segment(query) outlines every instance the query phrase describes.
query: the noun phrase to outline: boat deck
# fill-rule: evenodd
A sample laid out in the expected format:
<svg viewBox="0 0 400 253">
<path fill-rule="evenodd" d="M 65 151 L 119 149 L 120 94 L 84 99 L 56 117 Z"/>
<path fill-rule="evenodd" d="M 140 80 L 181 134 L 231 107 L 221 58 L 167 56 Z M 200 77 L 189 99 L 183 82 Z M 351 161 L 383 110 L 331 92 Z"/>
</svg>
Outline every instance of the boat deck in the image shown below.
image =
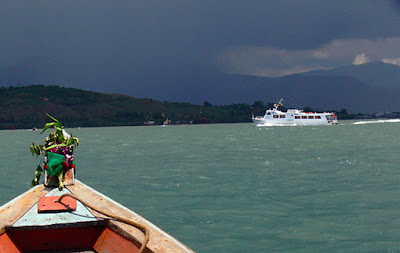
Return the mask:
<svg viewBox="0 0 400 253">
<path fill-rule="evenodd" d="M 0 227 L 6 227 L 6 234 L 0 237 L 0 252 L 2 252 L 2 246 L 6 240 L 7 235 L 13 237 L 17 242 L 19 237 L 21 241 L 29 241 L 33 234 L 40 234 L 41 238 L 50 236 L 61 231 L 66 235 L 71 236 L 76 238 L 70 240 L 79 241 L 79 238 L 86 237 L 88 232 L 82 232 L 82 226 L 89 230 L 93 237 L 93 247 L 74 247 L 68 250 L 55 251 L 54 249 L 47 252 L 101 252 L 99 249 L 108 243 L 109 238 L 125 241 L 131 241 L 138 246 L 144 241 L 145 237 L 141 230 L 130 225 L 110 219 L 102 214 L 87 208 L 79 201 L 77 201 L 76 211 L 60 213 L 38 213 L 38 201 L 41 196 L 58 196 L 68 192 L 80 197 L 83 201 L 95 206 L 99 209 L 133 221 L 147 227 L 150 232 L 150 239 L 147 245 L 145 252 L 195 252 L 185 245 L 136 213 L 86 185 L 76 179 L 75 185 L 68 186 L 61 192 L 57 189 L 48 188 L 41 185 L 36 186 L 4 205 L 0 207 Z M 53 241 L 48 240 L 41 243 L 48 243 L 52 245 Z M 32 238 L 31 244 L 39 244 Z M 54 238 L 56 242 L 60 238 Z M 24 242 L 27 246 L 29 242 Z M 75 245 L 79 246 L 78 241 Z M 127 251 L 117 251 L 120 252 L 129 252 Z M 105 230 L 106 227 L 110 228 Z"/>
</svg>

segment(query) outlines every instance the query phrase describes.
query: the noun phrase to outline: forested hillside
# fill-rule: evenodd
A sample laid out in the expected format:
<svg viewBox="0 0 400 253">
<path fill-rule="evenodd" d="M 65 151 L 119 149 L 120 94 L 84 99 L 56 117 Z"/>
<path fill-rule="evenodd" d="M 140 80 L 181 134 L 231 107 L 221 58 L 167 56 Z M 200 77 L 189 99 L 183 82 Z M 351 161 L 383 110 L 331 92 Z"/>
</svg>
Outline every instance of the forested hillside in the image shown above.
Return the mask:
<svg viewBox="0 0 400 253">
<path fill-rule="evenodd" d="M 163 102 L 145 98 L 136 98 L 119 94 L 107 94 L 71 88 L 67 88 L 56 86 L 32 85 L 17 87 L 0 87 L 0 104 L 2 111 L 0 115 L 0 129 L 20 129 L 41 128 L 50 119 L 45 115 L 48 113 L 61 121 L 67 127 L 89 127 L 112 126 L 141 126 L 153 121 L 155 125 L 160 125 L 168 120 L 169 124 L 193 124 L 216 123 L 228 123 L 251 122 L 251 115 L 264 115 L 266 109 L 274 107 L 272 103 L 265 103 L 261 101 L 256 101 L 251 105 L 245 103 L 217 106 L 205 101 L 202 106 L 186 103 Z M 375 115 L 359 114 L 348 114 L 346 109 L 337 112 L 338 119 L 365 118 L 377 117 Z M 311 107 L 299 108 L 308 111 L 314 111 Z M 390 114 L 389 117 L 400 116 Z M 287 109 L 282 107 L 283 112 Z"/>
<path fill-rule="evenodd" d="M 2 109 L 0 116 L 0 129 L 24 128 L 41 127 L 49 120 L 45 113 L 52 115 L 69 127 L 125 126 L 132 125 L 143 125 L 148 121 L 155 121 L 155 124 L 161 124 L 167 119 L 176 124 L 191 123 L 216 123 L 239 122 L 251 122 L 252 107 L 244 104 L 217 107 L 205 102 L 204 106 L 185 103 L 162 102 L 150 99 L 141 99 L 119 94 L 107 94 L 57 86 L 32 85 L 24 87 L 14 87 L 0 88 L 0 105 Z M 265 109 L 261 108 L 260 113 Z"/>
</svg>

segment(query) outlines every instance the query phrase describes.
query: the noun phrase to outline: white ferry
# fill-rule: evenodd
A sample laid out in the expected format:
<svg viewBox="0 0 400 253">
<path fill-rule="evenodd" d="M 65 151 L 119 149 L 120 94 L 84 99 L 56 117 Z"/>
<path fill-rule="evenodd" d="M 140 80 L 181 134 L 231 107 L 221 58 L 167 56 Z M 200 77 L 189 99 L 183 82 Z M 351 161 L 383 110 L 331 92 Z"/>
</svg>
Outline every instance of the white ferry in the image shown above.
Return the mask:
<svg viewBox="0 0 400 253">
<path fill-rule="evenodd" d="M 265 116 L 256 116 L 255 118 L 253 114 L 252 118 L 253 122 L 258 126 L 264 126 L 287 125 L 330 125 L 337 124 L 337 116 L 333 113 L 329 112 L 317 113 L 311 113 L 296 109 L 288 109 L 287 112 L 283 112 L 278 108 L 282 105 L 283 99 L 281 99 L 278 104 L 274 104 L 274 109 L 267 109 Z"/>
</svg>

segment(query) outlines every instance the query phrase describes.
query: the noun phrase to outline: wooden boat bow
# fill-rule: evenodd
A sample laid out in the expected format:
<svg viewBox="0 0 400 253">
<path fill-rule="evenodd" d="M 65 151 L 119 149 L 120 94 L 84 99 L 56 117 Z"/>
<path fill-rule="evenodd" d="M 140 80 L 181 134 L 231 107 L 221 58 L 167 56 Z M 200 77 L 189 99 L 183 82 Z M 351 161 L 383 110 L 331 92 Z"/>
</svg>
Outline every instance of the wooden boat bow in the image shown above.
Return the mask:
<svg viewBox="0 0 400 253">
<path fill-rule="evenodd" d="M 80 249 L 85 250 L 89 249 L 95 252 L 162 252 L 195 252 L 188 247 L 136 213 L 77 180 L 74 185 L 68 186 L 61 193 L 57 188 L 53 189 L 39 185 L 33 188 L 4 205 L 0 207 L 0 252 L 7 252 L 12 253 L 47 250 L 73 250 Z M 78 199 L 76 211 L 61 213 L 38 213 L 38 203 L 41 196 L 58 196 L 59 200 L 67 196 Z M 112 219 L 106 217 L 112 215 Z"/>
</svg>

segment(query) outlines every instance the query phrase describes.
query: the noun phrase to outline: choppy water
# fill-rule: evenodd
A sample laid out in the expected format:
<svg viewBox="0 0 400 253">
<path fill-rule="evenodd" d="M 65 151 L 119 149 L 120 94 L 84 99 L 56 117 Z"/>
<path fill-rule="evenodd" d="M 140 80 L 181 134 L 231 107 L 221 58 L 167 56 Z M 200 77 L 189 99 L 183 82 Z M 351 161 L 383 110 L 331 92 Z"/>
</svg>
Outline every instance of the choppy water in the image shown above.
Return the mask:
<svg viewBox="0 0 400 253">
<path fill-rule="evenodd" d="M 77 178 L 92 187 L 137 212 L 186 244 L 197 252 L 400 252 L 400 164 L 400 121 L 345 121 L 336 126 L 290 127 L 256 127 L 252 124 L 193 125 L 160 127 L 126 127 L 66 129 L 81 139 L 81 146 L 76 150 Z M 0 206 L 28 189 L 38 162 L 30 153 L 29 146 L 32 141 L 41 142 L 46 135 L 39 136 L 39 131 L 18 130 L 14 131 L 0 131 Z"/>
</svg>

